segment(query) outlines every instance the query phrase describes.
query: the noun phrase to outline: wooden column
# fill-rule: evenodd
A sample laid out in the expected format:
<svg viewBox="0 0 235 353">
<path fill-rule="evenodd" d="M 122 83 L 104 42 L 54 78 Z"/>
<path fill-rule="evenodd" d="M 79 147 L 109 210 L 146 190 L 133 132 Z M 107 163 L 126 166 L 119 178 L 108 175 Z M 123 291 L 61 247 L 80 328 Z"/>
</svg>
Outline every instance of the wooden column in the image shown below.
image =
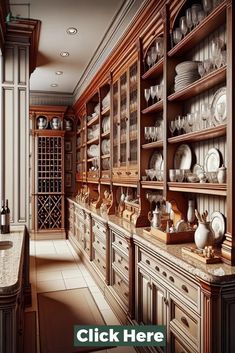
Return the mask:
<svg viewBox="0 0 235 353">
<path fill-rule="evenodd" d="M 235 82 L 233 69 L 235 68 L 235 35 L 234 37 L 235 29 L 235 19 L 234 6 L 231 0 L 227 0 L 227 5 L 227 115 L 228 119 L 227 126 L 227 174 L 227 227 L 226 238 L 222 245 L 222 253 L 223 261 L 231 265 L 235 265 L 235 202 L 234 204 L 235 196 L 235 186 L 234 182 L 235 178 L 235 155 L 234 151 L 235 131 L 235 122 L 234 118 L 235 112 Z"/>
</svg>

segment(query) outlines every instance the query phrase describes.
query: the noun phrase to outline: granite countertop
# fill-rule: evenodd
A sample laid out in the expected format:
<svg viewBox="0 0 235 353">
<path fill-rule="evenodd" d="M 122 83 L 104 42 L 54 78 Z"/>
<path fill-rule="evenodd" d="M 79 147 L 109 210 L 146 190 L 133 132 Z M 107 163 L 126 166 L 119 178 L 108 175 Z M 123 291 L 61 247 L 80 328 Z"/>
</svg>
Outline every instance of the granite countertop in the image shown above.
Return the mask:
<svg viewBox="0 0 235 353">
<path fill-rule="evenodd" d="M 68 198 L 72 201 L 77 204 L 86 211 L 106 222 L 112 227 L 112 226 L 118 229 L 134 239 L 134 242 L 140 244 L 150 251 L 158 254 L 163 257 L 166 262 L 168 261 L 179 269 L 181 269 L 197 277 L 201 280 L 215 284 L 224 283 L 230 283 L 235 280 L 235 266 L 231 266 L 223 263 L 211 264 L 205 264 L 182 253 L 182 247 L 195 245 L 193 243 L 181 244 L 167 245 L 151 236 L 143 232 L 144 228 L 136 228 L 131 224 L 117 216 L 111 215 L 103 217 L 98 209 L 96 210 L 86 205 L 79 204 L 75 198 Z"/>
<path fill-rule="evenodd" d="M 0 250 L 0 295 L 10 294 L 18 290 L 20 285 L 21 277 L 21 272 L 22 255 L 23 251 L 25 226 L 11 226 L 11 232 L 8 234 L 0 234 L 0 241 L 9 241 L 13 243 L 12 247 L 8 249 L 4 250 Z"/>
</svg>

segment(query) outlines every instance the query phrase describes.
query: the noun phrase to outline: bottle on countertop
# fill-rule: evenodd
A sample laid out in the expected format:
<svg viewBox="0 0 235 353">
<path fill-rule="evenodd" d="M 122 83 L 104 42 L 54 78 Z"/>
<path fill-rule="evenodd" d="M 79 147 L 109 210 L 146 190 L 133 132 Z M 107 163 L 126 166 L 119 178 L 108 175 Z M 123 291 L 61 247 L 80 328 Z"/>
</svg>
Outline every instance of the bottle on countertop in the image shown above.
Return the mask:
<svg viewBox="0 0 235 353">
<path fill-rule="evenodd" d="M 6 199 L 6 204 L 5 208 L 6 216 L 6 233 L 10 233 L 10 210 L 8 206 L 8 199 Z"/>
<path fill-rule="evenodd" d="M 6 224 L 6 211 L 4 202 L 2 199 L 1 215 L 1 234 L 5 234 L 7 233 Z"/>
</svg>

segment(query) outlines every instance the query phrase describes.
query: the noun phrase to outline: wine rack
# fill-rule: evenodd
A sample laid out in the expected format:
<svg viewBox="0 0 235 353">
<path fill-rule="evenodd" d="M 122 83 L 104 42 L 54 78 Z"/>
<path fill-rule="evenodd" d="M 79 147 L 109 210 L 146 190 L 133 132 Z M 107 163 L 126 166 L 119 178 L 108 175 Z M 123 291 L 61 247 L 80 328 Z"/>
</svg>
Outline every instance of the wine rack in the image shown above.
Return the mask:
<svg viewBox="0 0 235 353">
<path fill-rule="evenodd" d="M 43 130 L 45 131 L 34 130 L 35 138 L 35 183 L 34 187 L 35 191 L 35 218 L 34 222 L 36 231 L 60 230 L 64 230 L 64 215 L 63 217 L 64 209 L 64 131 L 57 131 Z"/>
</svg>

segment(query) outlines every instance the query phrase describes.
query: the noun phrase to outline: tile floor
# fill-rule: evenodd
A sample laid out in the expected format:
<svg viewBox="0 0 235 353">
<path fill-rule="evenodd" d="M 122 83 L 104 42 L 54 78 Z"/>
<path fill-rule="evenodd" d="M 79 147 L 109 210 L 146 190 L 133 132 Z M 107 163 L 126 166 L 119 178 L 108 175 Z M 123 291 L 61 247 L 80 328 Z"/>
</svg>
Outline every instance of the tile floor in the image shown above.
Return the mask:
<svg viewBox="0 0 235 353">
<path fill-rule="evenodd" d="M 70 244 L 68 240 L 34 240 L 30 239 L 30 278 L 32 289 L 32 306 L 26 310 L 29 311 L 37 311 L 37 293 L 86 287 L 90 289 L 91 293 L 94 294 L 94 299 L 107 325 L 119 325 L 120 323 L 108 304 L 100 290 L 86 268 L 81 262 L 78 256 Z M 135 349 L 131 347 L 119 347 L 100 351 L 98 353 L 136 353 Z M 39 331 L 37 325 L 37 353 L 40 353 L 39 342 Z"/>
</svg>

